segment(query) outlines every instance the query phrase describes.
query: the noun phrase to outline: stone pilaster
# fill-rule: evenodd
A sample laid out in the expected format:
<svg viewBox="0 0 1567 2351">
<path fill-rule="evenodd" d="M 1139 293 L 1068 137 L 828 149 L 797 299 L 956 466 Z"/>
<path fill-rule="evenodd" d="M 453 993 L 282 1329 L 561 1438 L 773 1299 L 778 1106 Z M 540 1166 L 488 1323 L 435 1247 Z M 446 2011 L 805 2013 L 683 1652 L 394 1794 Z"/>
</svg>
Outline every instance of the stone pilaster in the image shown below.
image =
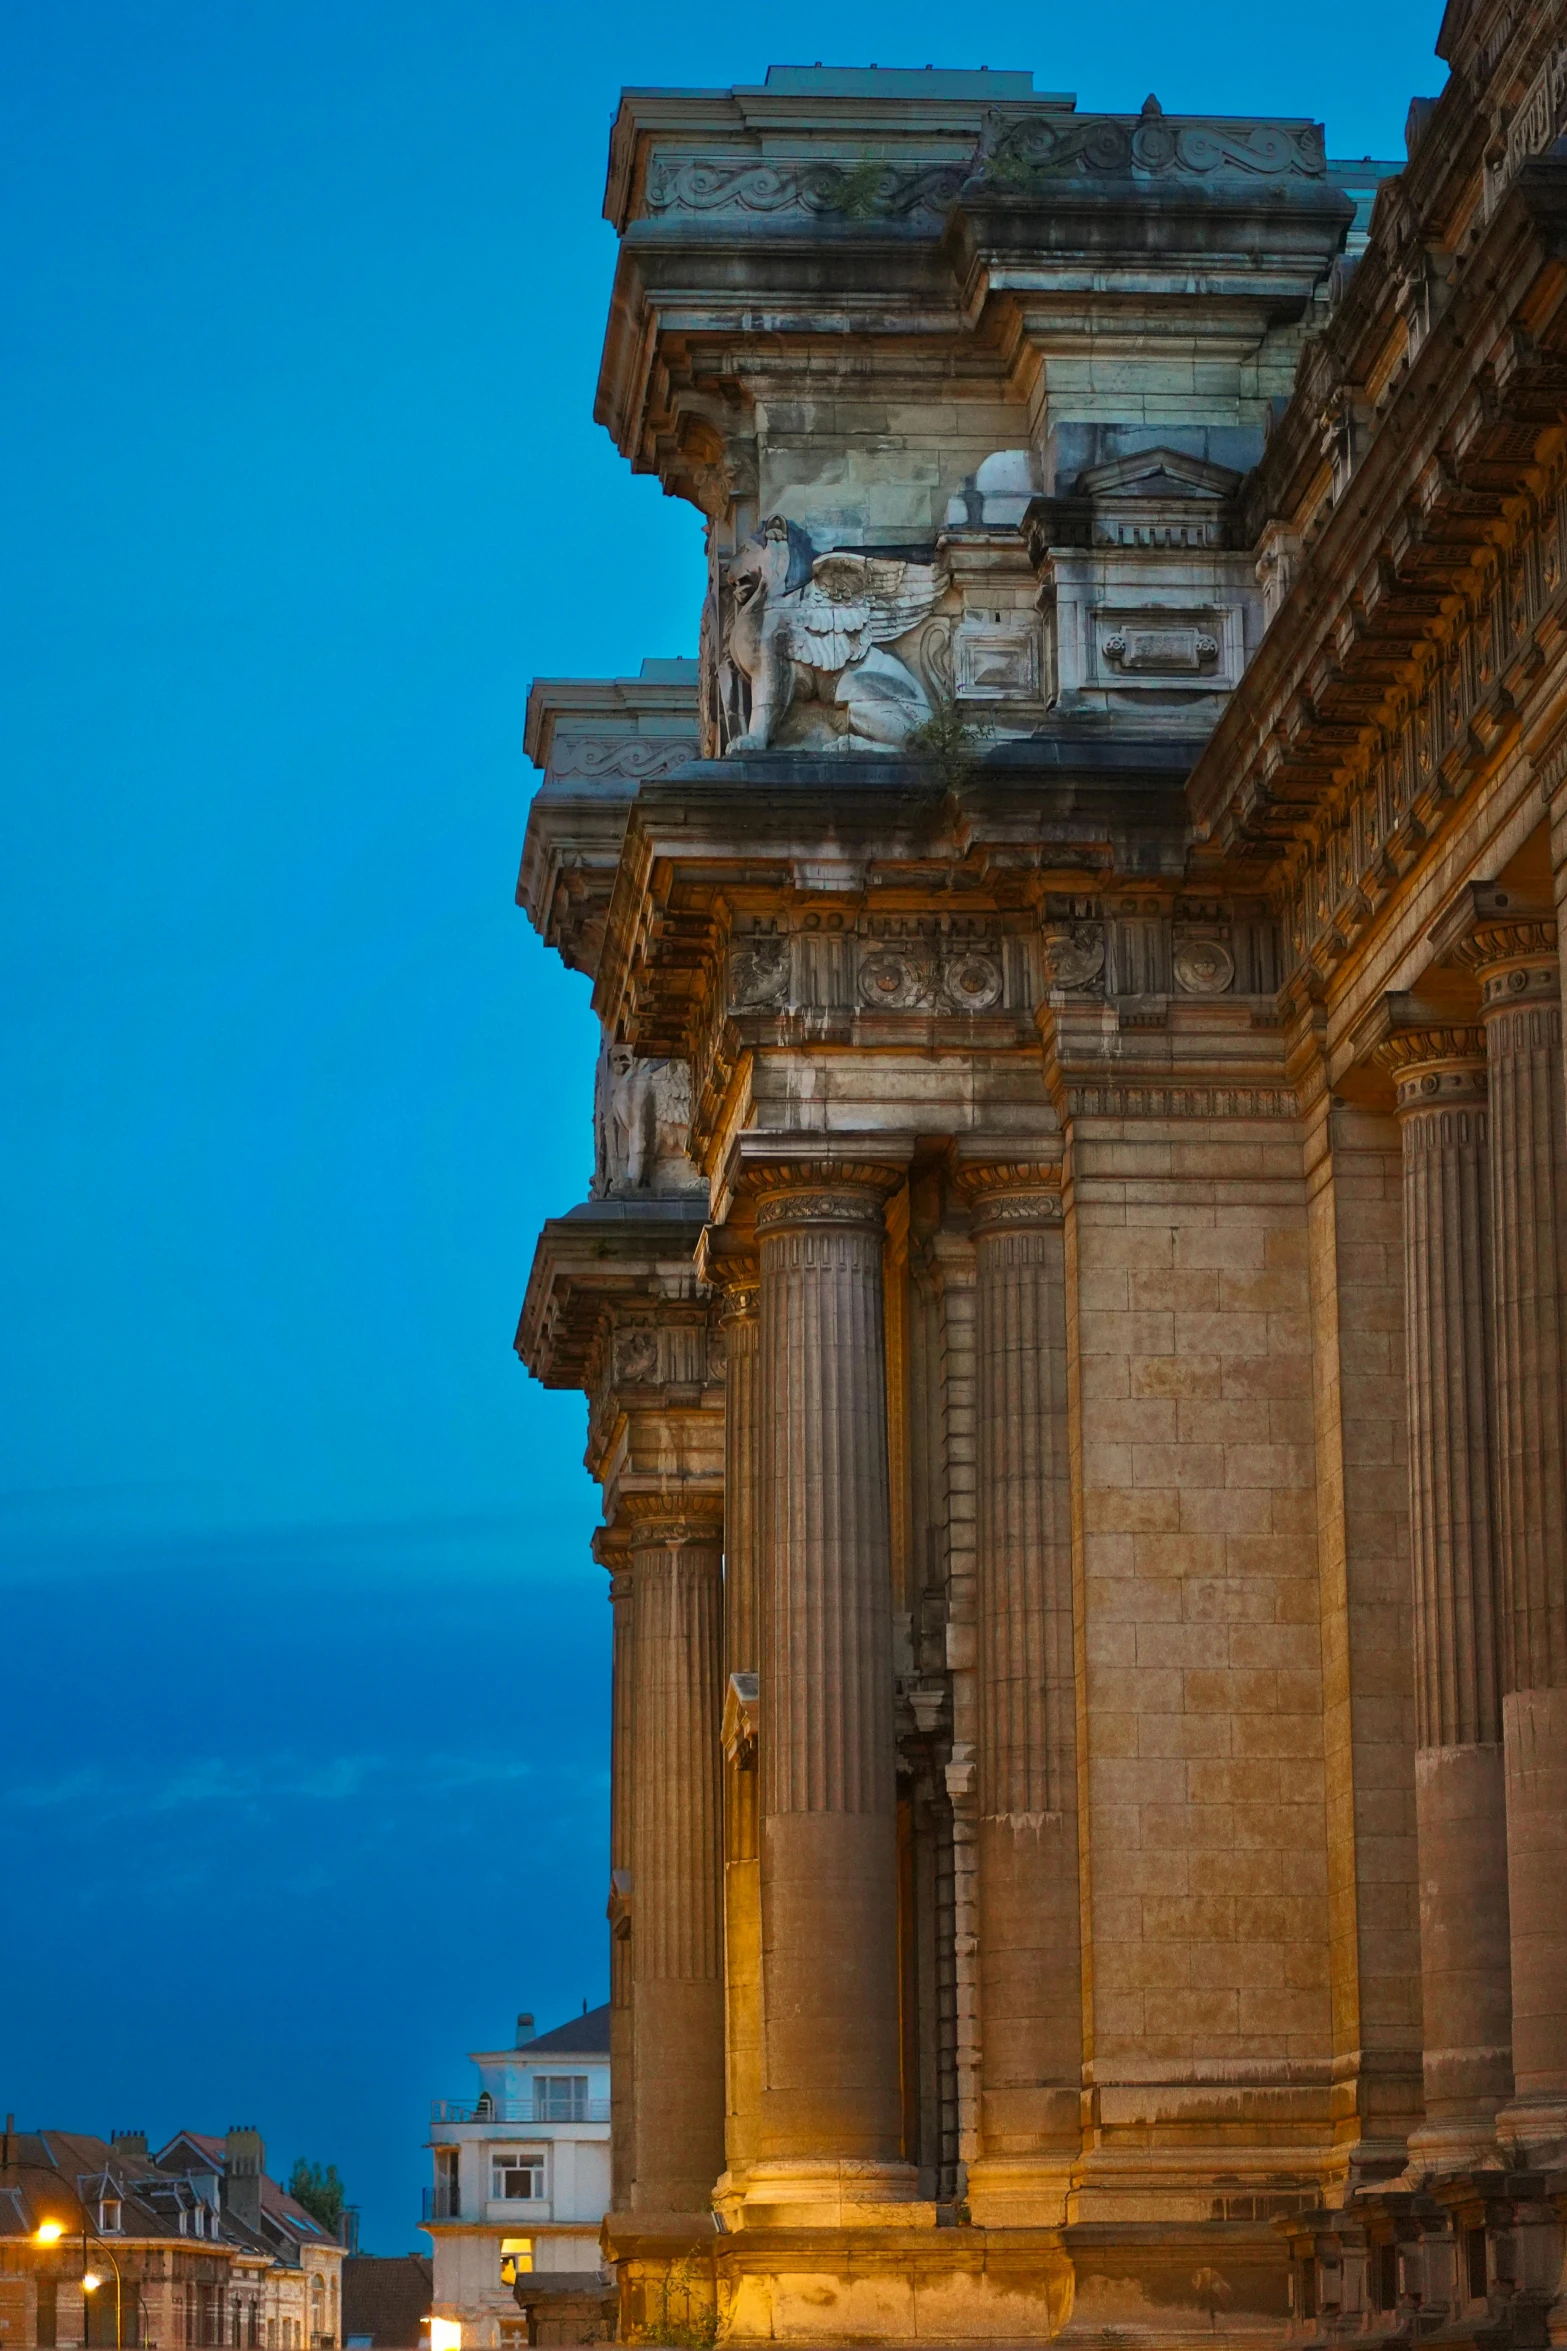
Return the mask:
<svg viewBox="0 0 1567 2351">
<path fill-rule="evenodd" d="M 633 2215 L 704 2215 L 723 2164 L 723 1993 L 721 1961 L 720 1780 L 721 1524 L 713 1496 L 622 1492 L 619 1506 L 629 1528 L 634 1575 L 631 1833 L 633 1925 L 631 1941 L 636 2060 Z"/>
<path fill-rule="evenodd" d="M 756 2215 L 826 2225 L 863 2218 L 915 2193 L 916 2173 L 901 2157 L 898 1919 L 886 1379 L 883 1309 L 884 1202 L 898 1179 L 885 1165 L 825 1159 L 759 1169 L 753 1178 L 761 1277 L 759 1408 L 765 1423 L 761 1693 L 761 1780 L 765 2070 L 758 2156 L 746 2202 Z"/>
<path fill-rule="evenodd" d="M 1512 2087 L 1506 1819 L 1493 1521 L 1488 1276 L 1489 1174 L 1484 1033 L 1475 1027 L 1405 1030 L 1382 1047 L 1379 1056 L 1394 1075 L 1404 1170 L 1405 1323 L 1416 1716 L 1416 1799 L 1420 1872 L 1425 2119 L 1410 2141 L 1411 2168 L 1456 2168 L 1482 2158 L 1495 2143 L 1495 2118 Z"/>
<path fill-rule="evenodd" d="M 1080 2146 L 1082 2035 L 1064 1246 L 1059 1163 L 966 1166 L 959 1179 L 971 1204 L 977 1269 L 978 1770 L 982 2152 L 969 2168 L 969 2200 L 976 2222 L 1056 2224 L 1064 2215 L 1065 2175 Z"/>
<path fill-rule="evenodd" d="M 1567 1684 L 1567 1390 L 1564 1386 L 1564 1284 L 1567 1280 L 1567 1135 L 1564 1131 L 1561 989 L 1553 920 L 1480 921 L 1460 953 L 1480 979 L 1487 1044 L 1491 1196 L 1491 1290 L 1497 1535 L 1502 1636 L 1515 2094 L 1501 2126 L 1511 2140 L 1528 2145 L 1567 2139 Z"/>
<path fill-rule="evenodd" d="M 726 1363 L 725 1508 L 724 1926 L 725 1930 L 726 2177 L 720 2202 L 727 2212 L 757 2151 L 763 2076 L 761 1881 L 755 1708 L 747 1702 L 758 1673 L 762 1424 L 757 1406 L 760 1329 L 759 1271 L 754 1251 L 733 1252 L 709 1267 L 709 1278 L 723 1286 L 722 1329 Z"/>
<path fill-rule="evenodd" d="M 633 1693 L 632 1621 L 634 1581 L 630 1565 L 630 1548 L 625 1529 L 600 1528 L 594 1539 L 594 1555 L 609 1572 L 612 1615 L 610 1833 L 610 1888 L 607 1911 L 610 1928 L 611 2209 L 622 2210 L 628 2207 L 634 2170 L 634 2082 L 631 1932 Z"/>
</svg>

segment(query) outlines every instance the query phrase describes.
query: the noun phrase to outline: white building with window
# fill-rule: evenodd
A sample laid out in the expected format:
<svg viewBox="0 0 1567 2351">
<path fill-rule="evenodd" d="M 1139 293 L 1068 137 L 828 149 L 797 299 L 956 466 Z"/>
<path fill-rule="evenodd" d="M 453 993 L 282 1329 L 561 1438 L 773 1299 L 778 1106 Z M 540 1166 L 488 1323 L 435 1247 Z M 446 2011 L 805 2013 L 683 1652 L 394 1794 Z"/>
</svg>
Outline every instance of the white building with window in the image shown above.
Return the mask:
<svg viewBox="0 0 1567 2351">
<path fill-rule="evenodd" d="M 478 2072 L 478 2091 L 466 2100 L 437 2100 L 432 2112 L 433 2181 L 425 2196 L 424 2226 L 434 2242 L 433 2316 L 461 2323 L 463 2351 L 526 2343 L 527 2325 L 512 2288 L 524 2272 L 594 2274 L 600 2268 L 599 2229 L 610 2199 L 610 2104 L 609 2011 L 607 2004 L 536 2037 L 531 2014 L 519 2015 L 515 2047 L 470 2056 Z"/>
</svg>

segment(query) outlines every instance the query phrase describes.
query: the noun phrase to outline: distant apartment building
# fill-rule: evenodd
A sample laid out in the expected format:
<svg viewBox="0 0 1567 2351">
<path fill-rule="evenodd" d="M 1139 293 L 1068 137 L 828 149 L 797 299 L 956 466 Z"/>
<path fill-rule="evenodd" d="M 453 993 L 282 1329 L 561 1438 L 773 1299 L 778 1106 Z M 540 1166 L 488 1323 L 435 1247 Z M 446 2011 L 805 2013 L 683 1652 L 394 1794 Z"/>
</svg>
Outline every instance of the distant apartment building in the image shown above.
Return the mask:
<svg viewBox="0 0 1567 2351">
<path fill-rule="evenodd" d="M 470 2056 L 478 2072 L 477 2091 L 469 2100 L 440 2100 L 432 2110 L 433 2184 L 426 2190 L 424 2223 L 434 2245 L 433 2314 L 461 2324 L 463 2351 L 526 2343 L 530 2335 L 514 2289 L 535 2273 L 593 2280 L 600 2268 L 599 2231 L 610 2198 L 610 2104 L 609 2010 L 606 2004 L 536 2037 L 531 2014 L 519 2015 L 514 2047 Z"/>
<path fill-rule="evenodd" d="M 239 2332 L 231 2320 L 230 2342 L 237 2351 L 332 2351 L 341 2342 L 341 2289 L 345 2246 L 266 2173 L 264 2142 L 254 2129 L 233 2129 L 220 2138 L 182 2130 L 157 2153 L 159 2167 L 187 2178 L 235 2251 L 234 2302 L 240 2313 Z"/>
<path fill-rule="evenodd" d="M 337 2351 L 343 2247 L 266 2174 L 261 2137 L 248 2129 L 213 2138 L 181 2132 L 154 2156 L 141 2132 L 121 2132 L 106 2140 L 89 2134 L 7 2129 L 0 2139 L 0 2351 L 97 2351 L 120 2344 L 127 2351 Z"/>
</svg>

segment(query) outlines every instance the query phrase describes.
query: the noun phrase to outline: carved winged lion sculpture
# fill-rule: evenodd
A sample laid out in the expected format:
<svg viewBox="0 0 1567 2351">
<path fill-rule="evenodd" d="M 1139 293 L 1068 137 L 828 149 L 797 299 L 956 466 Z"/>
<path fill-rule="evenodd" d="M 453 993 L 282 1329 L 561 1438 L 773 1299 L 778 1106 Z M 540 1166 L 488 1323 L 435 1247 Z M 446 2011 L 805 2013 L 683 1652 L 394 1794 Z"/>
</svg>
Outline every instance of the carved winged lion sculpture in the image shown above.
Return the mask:
<svg viewBox="0 0 1567 2351">
<path fill-rule="evenodd" d="M 911 669 L 883 648 L 927 618 L 948 583 L 937 566 L 903 558 L 840 549 L 817 557 L 810 536 L 799 526 L 773 515 L 736 555 L 727 573 L 732 615 L 726 648 L 728 658 L 750 683 L 750 728 L 728 747 L 737 752 L 767 749 L 794 703 L 812 700 L 833 708 L 847 737 L 865 747 L 894 751 L 932 714 L 928 697 Z"/>
</svg>

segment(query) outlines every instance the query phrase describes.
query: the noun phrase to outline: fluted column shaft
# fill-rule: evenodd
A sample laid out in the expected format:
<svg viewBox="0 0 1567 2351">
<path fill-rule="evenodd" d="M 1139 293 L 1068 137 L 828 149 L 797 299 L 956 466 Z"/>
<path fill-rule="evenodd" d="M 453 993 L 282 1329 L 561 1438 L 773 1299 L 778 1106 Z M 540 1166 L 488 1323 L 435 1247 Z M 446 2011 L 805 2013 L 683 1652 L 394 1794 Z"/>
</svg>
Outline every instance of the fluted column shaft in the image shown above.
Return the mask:
<svg viewBox="0 0 1567 2351">
<path fill-rule="evenodd" d="M 897 1864 L 892 1695 L 890 1534 L 883 1301 L 883 1202 L 894 1180 L 882 1168 L 826 1165 L 771 1171 L 760 1181 L 756 1220 L 761 1272 L 761 1409 L 766 1427 L 761 1706 L 765 2052 L 761 2155 L 842 2172 L 843 2165 L 897 2166 L 901 2139 Z"/>
<path fill-rule="evenodd" d="M 1406 1352 L 1416 1715 L 1416 1806 L 1420 1880 L 1425 2123 L 1411 2141 L 1412 2160 L 1440 2166 L 1462 2165 L 1495 2144 L 1495 2115 L 1511 2093 L 1511 1989 L 1499 1639 L 1493 1530 L 1488 1275 L 1489 1177 L 1484 1033 L 1477 1028 L 1404 1032 L 1382 1051 L 1395 1076 L 1403 1158 Z"/>
<path fill-rule="evenodd" d="M 661 1497 L 639 1494 L 621 1499 L 630 1523 L 635 1584 L 633 1623 L 632 1960 L 636 2068 L 633 2212 L 705 2213 L 723 2162 L 723 1999 L 721 1949 L 720 1823 L 721 1531 L 717 1515 L 689 1515 Z"/>
<path fill-rule="evenodd" d="M 736 2177 L 757 2153 L 763 2078 L 761 1882 L 757 1759 L 753 1739 L 726 1740 L 724 1909 L 725 1921 L 726 2094 L 725 2144 L 728 2171 Z M 725 1595 L 724 1660 L 726 1677 L 759 1673 L 759 1515 L 761 1507 L 761 1421 L 757 1406 L 760 1335 L 758 1270 L 753 1257 L 744 1257 L 725 1269 L 722 1323 L 726 1350 L 725 1441 Z"/>
<path fill-rule="evenodd" d="M 980 1963 L 983 2145 L 986 2157 L 1074 2153 L 1079 2145 L 1082 2036 L 1064 1253 L 1059 1165 L 969 1167 L 962 1181 L 972 1205 L 976 1271 Z"/>
<path fill-rule="evenodd" d="M 1488 1058 L 1497 1537 L 1501 1609 L 1512 1967 L 1515 2098 L 1504 2125 L 1520 2141 L 1567 2137 L 1567 1522 L 1567 1406 L 1563 1319 L 1567 1306 L 1567 1134 L 1564 1130 L 1561 999 L 1554 921 L 1482 925 L 1469 941 L 1464 957 L 1480 976 Z"/>
<path fill-rule="evenodd" d="M 608 1529 L 602 1530 L 595 1546 L 600 1562 L 609 1569 L 612 1634 L 610 1821 L 611 1887 L 608 1908 L 610 1931 L 611 2204 L 616 2211 L 628 2207 L 634 2173 L 634 2081 L 630 1891 L 632 1863 L 631 1812 L 633 1655 L 632 1646 L 633 1579 L 629 1564 L 629 1548 Z"/>
</svg>

